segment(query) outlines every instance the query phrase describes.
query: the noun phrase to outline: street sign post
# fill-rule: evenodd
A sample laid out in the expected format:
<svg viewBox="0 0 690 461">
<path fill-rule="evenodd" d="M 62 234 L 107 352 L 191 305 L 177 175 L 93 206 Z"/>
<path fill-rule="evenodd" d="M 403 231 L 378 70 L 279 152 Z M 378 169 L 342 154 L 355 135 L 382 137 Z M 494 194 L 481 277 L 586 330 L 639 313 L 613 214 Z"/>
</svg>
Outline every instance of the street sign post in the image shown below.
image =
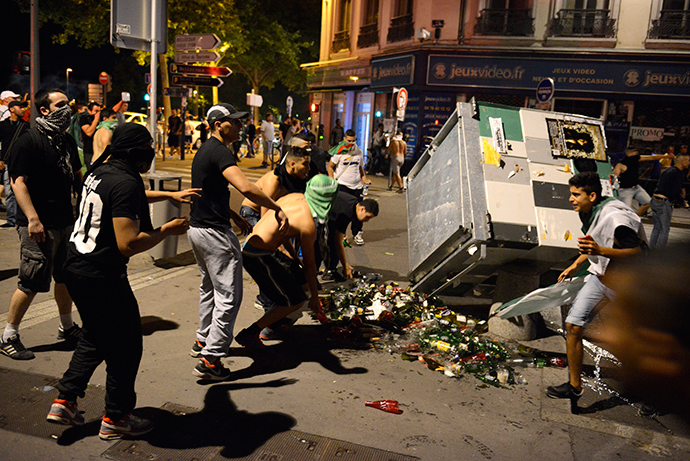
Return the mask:
<svg viewBox="0 0 690 461">
<path fill-rule="evenodd" d="M 291 115 L 293 104 L 293 98 L 290 96 L 288 96 L 286 100 L 287 113 L 289 117 Z"/>
<path fill-rule="evenodd" d="M 403 121 L 405 114 L 405 110 L 408 100 L 408 91 L 404 88 L 400 88 L 396 97 L 397 109 L 396 116 L 399 121 Z"/>
<path fill-rule="evenodd" d="M 553 96 L 555 92 L 555 86 L 553 78 L 545 78 L 540 81 L 537 87 L 536 92 L 536 98 L 539 103 L 546 103 L 550 101 Z"/>
<path fill-rule="evenodd" d="M 408 99 L 408 93 L 406 89 L 404 88 L 400 88 L 398 92 L 397 99 L 396 98 L 397 104 L 398 111 L 399 110 L 405 110 Z"/>
<path fill-rule="evenodd" d="M 217 87 L 221 87 L 224 81 L 215 77 L 206 77 L 190 76 L 178 74 L 173 74 L 170 81 L 172 85 L 185 85 L 196 86 Z"/>
<path fill-rule="evenodd" d="M 219 46 L 221 42 L 218 36 L 214 34 L 200 34 L 198 35 L 179 35 L 175 36 L 175 49 L 179 51 L 192 50 L 214 50 Z"/>
<path fill-rule="evenodd" d="M 191 97 L 192 92 L 192 88 L 174 87 L 163 87 L 163 95 L 173 97 Z"/>
<path fill-rule="evenodd" d="M 226 77 L 232 74 L 232 71 L 227 67 L 201 66 L 188 65 L 174 64 L 170 64 L 170 73 L 176 73 L 188 75 L 194 75 Z"/>
<path fill-rule="evenodd" d="M 200 52 L 196 53 L 192 52 L 186 53 L 185 52 L 175 53 L 174 61 L 177 63 L 208 62 L 216 62 L 220 59 L 220 55 L 214 51 L 210 51 L 206 52 Z"/>
</svg>

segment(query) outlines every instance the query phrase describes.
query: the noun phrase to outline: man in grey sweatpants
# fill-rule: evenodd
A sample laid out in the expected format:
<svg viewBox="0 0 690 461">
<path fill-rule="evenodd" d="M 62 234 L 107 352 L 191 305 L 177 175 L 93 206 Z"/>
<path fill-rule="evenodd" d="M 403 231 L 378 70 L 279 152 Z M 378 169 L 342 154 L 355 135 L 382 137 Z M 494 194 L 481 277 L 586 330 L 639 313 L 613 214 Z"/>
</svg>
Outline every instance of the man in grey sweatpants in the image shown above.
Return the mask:
<svg viewBox="0 0 690 461">
<path fill-rule="evenodd" d="M 242 299 L 242 261 L 240 245 L 230 223 L 231 218 L 245 233 L 251 229 L 248 223 L 229 208 L 230 194 L 228 184 L 232 185 L 245 196 L 255 203 L 275 211 L 281 230 L 286 231 L 289 225 L 287 218 L 279 205 L 248 180 L 236 164 L 236 157 L 229 148 L 230 144 L 238 139 L 243 124 L 241 120 L 248 116 L 248 112 L 238 112 L 231 104 L 222 103 L 213 106 L 208 110 L 207 118 L 210 129 L 210 137 L 197 152 L 192 163 L 192 187 L 202 189 L 201 196 L 192 201 L 188 237 L 201 274 L 199 313 L 200 321 L 191 355 L 201 359 L 192 373 L 199 378 L 209 380 L 225 380 L 231 373 L 222 365 L 221 358 L 227 355 L 233 338 L 233 328 Z"/>
</svg>

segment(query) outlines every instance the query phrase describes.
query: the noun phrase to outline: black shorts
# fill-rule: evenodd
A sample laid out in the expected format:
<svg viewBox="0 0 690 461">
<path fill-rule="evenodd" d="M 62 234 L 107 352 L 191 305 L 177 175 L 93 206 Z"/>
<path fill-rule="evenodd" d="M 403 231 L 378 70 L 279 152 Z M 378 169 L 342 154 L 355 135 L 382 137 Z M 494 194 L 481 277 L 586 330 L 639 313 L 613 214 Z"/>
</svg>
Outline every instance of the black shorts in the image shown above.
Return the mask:
<svg viewBox="0 0 690 461">
<path fill-rule="evenodd" d="M 307 298 L 302 286 L 307 283 L 301 264 L 279 251 L 272 253 L 266 250 L 262 250 L 245 243 L 242 253 L 244 269 L 249 273 L 266 296 L 278 306 L 288 307 L 301 305 Z"/>
</svg>

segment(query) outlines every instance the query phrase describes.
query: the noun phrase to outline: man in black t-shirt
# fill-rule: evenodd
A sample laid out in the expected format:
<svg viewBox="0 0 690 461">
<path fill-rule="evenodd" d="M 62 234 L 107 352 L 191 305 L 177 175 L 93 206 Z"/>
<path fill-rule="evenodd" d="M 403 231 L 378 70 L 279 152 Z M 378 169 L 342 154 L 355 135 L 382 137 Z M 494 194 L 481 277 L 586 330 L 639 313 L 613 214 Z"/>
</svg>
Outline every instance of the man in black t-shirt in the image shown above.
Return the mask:
<svg viewBox="0 0 690 461">
<path fill-rule="evenodd" d="M 72 320 L 72 301 L 64 283 L 63 265 L 65 260 L 67 242 L 74 218 L 71 200 L 72 192 L 81 189 L 81 165 L 75 141 L 66 132 L 71 120 L 71 112 L 66 95 L 60 89 L 40 90 L 34 97 L 35 107 L 41 115 L 36 118 L 36 127 L 23 134 L 12 147 L 10 154 L 10 174 L 12 186 L 19 206 L 16 219 L 20 241 L 21 258 L 17 288 L 10 301 L 7 324 L 2 336 L 1 352 L 14 359 L 25 360 L 34 358 L 34 353 L 26 349 L 20 341 L 18 331 L 23 317 L 37 293 L 50 291 L 51 275 L 55 282 L 54 293 L 60 316 L 58 338 L 76 341 L 81 334 L 81 330 Z"/>
<path fill-rule="evenodd" d="M 16 225 L 17 201 L 12 190 L 9 172 L 10 154 L 10 149 L 19 136 L 29 129 L 29 125 L 23 119 L 28 106 L 27 102 L 11 101 L 8 105 L 9 117 L 0 122 L 0 170 L 2 175 L 5 194 L 6 218 L 6 223 L 0 225 L 0 228 L 14 228 Z"/>
<path fill-rule="evenodd" d="M 189 227 L 185 218 L 174 219 L 154 230 L 149 215 L 148 198 L 140 175 L 148 170 L 155 155 L 150 134 L 145 127 L 132 123 L 126 123 L 114 131 L 111 144 L 103 155 L 109 157 L 106 164 L 99 160 L 85 181 L 79 216 L 69 242 L 68 256 L 64 270 L 67 287 L 78 308 L 84 327 L 68 369 L 58 384 L 59 396 L 54 400 L 47 418 L 49 422 L 71 425 L 84 424 L 84 419 L 77 407 L 76 399 L 83 396 L 89 381 L 96 368 L 105 360 L 107 368 L 105 414 L 102 419 L 99 436 L 105 440 L 142 435 L 153 428 L 152 422 L 130 415 L 136 404 L 135 382 L 143 349 L 143 342 L 138 304 L 126 277 L 126 266 L 130 256 L 152 248 L 167 236 L 184 234 Z"/>
<path fill-rule="evenodd" d="M 650 203 L 651 199 L 646 191 L 639 184 L 639 162 L 660 160 L 666 158 L 673 158 L 673 155 L 640 155 L 638 150 L 634 149 L 628 149 L 624 158 L 614 167 L 613 174 L 619 177 L 620 187 L 618 191 L 619 199 L 632 208 L 632 203 L 633 199 L 637 201 L 640 206 L 637 212 L 638 216 L 644 216 L 650 207 Z"/>
<path fill-rule="evenodd" d="M 83 114 L 80 119 L 79 124 L 82 131 L 81 138 L 84 156 L 84 161 L 87 168 L 91 165 L 93 154 L 93 138 L 100 120 L 100 114 L 101 106 L 97 103 L 92 101 L 87 105 L 88 111 Z"/>
<path fill-rule="evenodd" d="M 201 196 L 192 201 L 188 237 L 201 274 L 199 313 L 199 327 L 196 333 L 196 339 L 190 354 L 201 359 L 193 371 L 194 376 L 210 380 L 221 380 L 229 378 L 229 371 L 224 368 L 220 358 L 227 356 L 233 337 L 233 328 L 242 299 L 242 262 L 240 245 L 230 223 L 231 218 L 246 234 L 250 228 L 249 224 L 230 208 L 230 184 L 257 205 L 275 210 L 281 231 L 287 231 L 289 224 L 279 205 L 248 180 L 237 166 L 235 156 L 227 146 L 238 139 L 243 124 L 241 120 L 248 116 L 248 112 L 239 112 L 231 104 L 221 103 L 211 107 L 206 115 L 210 129 L 210 137 L 197 152 L 192 163 L 192 188 L 202 188 Z"/>
<path fill-rule="evenodd" d="M 329 215 L 327 244 L 330 255 L 326 273 L 323 277 L 324 281 L 335 280 L 340 274 L 336 275 L 336 270 L 339 260 L 343 267 L 343 274 L 345 278 L 353 278 L 353 268 L 348 264 L 343 243 L 348 226 L 356 222 L 361 223 L 367 222 L 374 217 L 378 216 L 379 208 L 378 202 L 373 199 L 365 199 L 359 202 L 358 198 L 339 189 Z M 317 268 L 320 263 L 317 259 Z"/>
<path fill-rule="evenodd" d="M 685 198 L 685 191 L 683 188 L 683 183 L 686 177 L 686 173 L 689 163 L 689 158 L 687 154 L 680 154 L 674 158 L 674 165 L 664 170 L 661 174 L 656 188 L 654 192 L 651 204 L 653 215 L 653 229 L 650 238 L 650 248 L 664 247 L 667 244 L 673 210 L 673 205 L 677 203 L 682 204 Z"/>
</svg>

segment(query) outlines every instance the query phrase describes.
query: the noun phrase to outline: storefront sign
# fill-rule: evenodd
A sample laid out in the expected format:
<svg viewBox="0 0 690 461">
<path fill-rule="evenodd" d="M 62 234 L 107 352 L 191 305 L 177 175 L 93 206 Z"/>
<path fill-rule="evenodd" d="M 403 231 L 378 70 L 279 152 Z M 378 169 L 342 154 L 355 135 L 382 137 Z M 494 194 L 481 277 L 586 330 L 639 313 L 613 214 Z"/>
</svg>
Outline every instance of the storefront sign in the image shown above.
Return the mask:
<svg viewBox="0 0 690 461">
<path fill-rule="evenodd" d="M 370 81 L 371 70 L 368 61 L 357 61 L 344 63 L 340 65 L 319 67 L 311 68 L 307 70 L 307 83 L 310 88 L 343 87 L 368 85 Z"/>
<path fill-rule="evenodd" d="M 490 88 L 532 89 L 544 79 L 551 78 L 560 91 L 572 91 L 602 93 L 618 92 L 628 94 L 673 95 L 690 96 L 690 64 L 654 62 L 654 63 L 609 60 L 567 60 L 555 58 L 542 58 L 538 59 L 524 58 L 481 57 L 454 55 L 428 55 L 427 85 Z"/>
<path fill-rule="evenodd" d="M 376 59 L 372 59 L 371 70 L 371 88 L 408 85 L 412 84 L 414 79 L 415 56 L 411 55 L 397 57 Z"/>
<path fill-rule="evenodd" d="M 664 128 L 644 127 L 631 127 L 630 132 L 630 137 L 633 139 L 647 141 L 659 141 L 663 139 L 664 135 Z"/>
</svg>

